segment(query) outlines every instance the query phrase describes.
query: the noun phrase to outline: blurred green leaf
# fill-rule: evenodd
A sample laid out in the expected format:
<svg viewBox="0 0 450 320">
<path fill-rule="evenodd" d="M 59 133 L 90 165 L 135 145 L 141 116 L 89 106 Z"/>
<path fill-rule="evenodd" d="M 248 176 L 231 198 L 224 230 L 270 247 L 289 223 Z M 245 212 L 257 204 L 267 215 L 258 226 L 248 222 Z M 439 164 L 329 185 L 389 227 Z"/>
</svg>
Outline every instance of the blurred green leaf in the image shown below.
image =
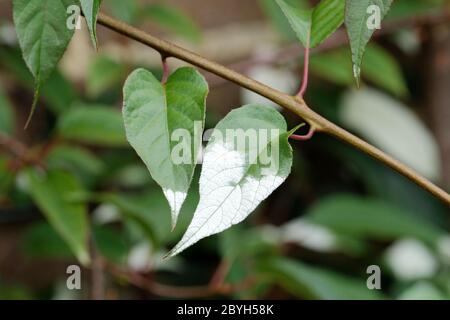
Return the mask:
<svg viewBox="0 0 450 320">
<path fill-rule="evenodd" d="M 259 0 L 260 5 L 262 8 L 265 14 L 271 21 L 271 22 L 278 31 L 282 37 L 288 40 L 292 40 L 296 39 L 296 35 L 280 8 L 275 1 L 271 0 Z M 303 0 L 285 0 L 285 2 L 294 7 L 298 9 L 308 9 L 307 1 Z"/>
<path fill-rule="evenodd" d="M 105 3 L 111 11 L 114 16 L 119 19 L 129 24 L 133 24 L 137 18 L 140 7 L 138 1 L 134 0 L 126 0 L 128 1 L 120 0 L 109 0 L 105 2 Z"/>
<path fill-rule="evenodd" d="M 82 191 L 81 187 L 76 179 L 71 175 L 62 171 L 50 171 L 43 173 L 33 169 L 28 169 L 26 173 L 30 187 L 30 192 L 33 199 L 49 222 L 66 242 L 82 264 L 86 266 L 89 262 L 89 255 L 87 246 L 88 228 L 87 210 L 84 204 L 72 201 L 71 198 Z"/>
<path fill-rule="evenodd" d="M 133 222 L 134 225 L 138 226 L 144 235 L 153 242 L 155 246 L 160 246 L 181 236 L 189 222 L 198 200 L 198 195 L 194 192 L 187 197 L 186 202 L 182 210 L 179 221 L 175 230 L 171 233 L 170 209 L 161 192 L 152 191 L 139 194 L 133 194 L 129 195 L 123 194 L 106 194 L 102 196 L 102 201 L 114 204 L 119 208 L 126 219 Z"/>
<path fill-rule="evenodd" d="M 88 28 L 90 33 L 91 39 L 95 48 L 96 50 L 97 48 L 97 36 L 96 31 L 97 19 L 97 15 L 99 11 L 102 0 L 80 0 L 81 7 L 85 18 L 87 23 Z"/>
<path fill-rule="evenodd" d="M 9 135 L 13 133 L 15 125 L 15 116 L 13 107 L 10 102 L 6 94 L 0 86 L 0 131 Z"/>
<path fill-rule="evenodd" d="M 125 77 L 126 68 L 123 64 L 119 63 L 107 56 L 101 55 L 96 55 L 91 61 L 88 68 L 87 75 L 86 84 L 88 95 L 93 97 L 97 97 L 106 92 L 110 89 L 114 89 L 120 85 Z"/>
<path fill-rule="evenodd" d="M 250 228 L 238 225 L 222 233 L 219 235 L 220 243 L 220 249 L 223 258 L 230 262 L 240 257 L 247 258 L 253 257 L 260 254 L 267 254 L 271 252 L 275 252 L 275 245 L 276 241 L 271 241 L 270 234 L 267 234 L 269 230 L 254 228 Z"/>
<path fill-rule="evenodd" d="M 47 156 L 46 161 L 50 167 L 57 167 L 67 169 L 72 169 L 75 171 L 81 170 L 86 172 L 92 175 L 97 175 L 101 174 L 104 168 L 104 165 L 100 159 L 91 153 L 87 150 L 81 147 L 68 145 L 59 145 L 51 150 Z"/>
<path fill-rule="evenodd" d="M 440 177 L 441 162 L 439 148 L 431 131 L 416 114 L 405 105 L 386 94 L 370 88 L 351 91 L 344 96 L 339 112 L 340 121 L 348 128 L 354 130 L 376 146 L 400 161 L 410 166 L 429 179 L 438 181 Z"/>
<path fill-rule="evenodd" d="M 387 14 L 386 19 L 400 19 L 425 13 L 437 9 L 441 6 L 444 5 L 447 0 L 409 0 L 407 1 L 394 1 L 388 15 Z"/>
<path fill-rule="evenodd" d="M 376 291 L 368 289 L 366 285 L 366 279 L 361 279 L 353 278 L 331 271 L 320 268 L 307 265 L 298 261 L 290 260 L 286 258 L 273 258 L 261 264 L 260 271 L 266 273 L 267 277 L 272 279 L 288 291 L 300 298 L 309 299 L 344 300 L 364 300 L 383 299 L 382 295 Z"/>
<path fill-rule="evenodd" d="M 350 85 L 353 81 L 353 77 L 351 71 L 352 62 L 347 50 L 338 49 L 340 50 L 335 50 L 325 53 L 311 56 L 310 63 L 310 67 L 311 73 L 329 81 L 335 83 L 339 85 L 346 86 Z"/>
<path fill-rule="evenodd" d="M 0 300 L 28 300 L 35 299 L 35 298 L 28 289 L 21 285 L 6 285 L 1 282 L 0 283 Z"/>
<path fill-rule="evenodd" d="M 402 292 L 396 299 L 403 300 L 448 300 L 449 298 L 444 295 L 444 293 L 437 289 L 432 283 L 424 281 L 419 282 L 414 284 Z"/>
<path fill-rule="evenodd" d="M 9 158 L 3 157 L 3 155 L 0 155 L 0 197 L 2 197 L 7 196 L 7 195 L 11 188 L 12 188 L 15 176 L 15 173 L 10 170 L 9 165 Z"/>
<path fill-rule="evenodd" d="M 346 3 L 345 22 L 352 52 L 353 68 L 354 76 L 359 84 L 359 82 L 361 71 L 361 66 L 366 46 L 375 30 L 375 28 L 382 27 L 377 25 L 378 21 L 381 25 L 381 21 L 385 16 L 389 10 L 393 0 L 347 0 Z"/>
<path fill-rule="evenodd" d="M 93 105 L 77 103 L 71 107 L 71 109 L 61 116 L 58 123 L 58 130 L 62 137 L 75 141 L 94 145 L 114 147 L 127 145 L 122 118 L 120 111 L 108 106 L 98 105 Z"/>
<path fill-rule="evenodd" d="M 336 195 L 323 199 L 309 210 L 306 217 L 310 221 L 327 227 L 339 233 L 363 239 L 370 238 L 382 240 L 391 240 L 406 237 L 414 237 L 422 240 L 430 244 L 435 244 L 438 239 L 446 233 L 433 225 L 407 214 L 400 208 L 396 206 L 380 200 L 368 198 L 362 198 L 351 195 Z"/>
<path fill-rule="evenodd" d="M 78 95 L 73 85 L 57 70 L 50 75 L 48 80 L 41 85 L 41 96 L 48 105 L 48 107 L 54 114 L 59 114 L 68 109 L 74 101 L 78 99 Z M 19 50 L 4 47 L 0 46 L 0 64 L 12 74 L 24 85 L 32 91 L 34 87 L 33 80 L 33 76 L 27 68 L 22 58 Z"/>
<path fill-rule="evenodd" d="M 408 91 L 405 79 L 403 76 L 401 68 L 399 64 L 396 60 L 390 53 L 380 46 L 373 44 L 368 44 L 363 61 L 363 68 L 362 72 L 363 76 L 373 83 L 399 97 L 404 98 L 408 96 Z"/>
<path fill-rule="evenodd" d="M 97 225 L 93 227 L 93 238 L 96 246 L 101 255 L 110 261 L 116 263 L 120 264 L 125 262 L 128 252 L 130 248 L 129 244 L 123 232 L 118 231 L 111 227 L 101 225 Z"/>
<path fill-rule="evenodd" d="M 59 259 L 68 260 L 75 259 L 69 247 L 55 230 L 47 222 L 38 222 L 28 228 L 24 236 L 22 246 L 25 254 L 33 258 L 46 259 Z"/>
<path fill-rule="evenodd" d="M 145 6 L 145 7 L 140 10 L 140 17 L 143 18 L 149 17 L 153 23 L 154 22 L 172 32 L 178 35 L 185 37 L 186 39 L 196 43 L 200 41 L 201 37 L 201 31 L 194 21 L 182 11 L 172 6 L 160 3 Z"/>
<path fill-rule="evenodd" d="M 390 203 L 394 203 L 403 209 L 408 215 L 415 216 L 433 223 L 444 226 L 447 219 L 447 210 L 446 206 L 430 194 L 403 176 L 368 156 L 352 148 L 342 144 L 333 144 L 326 149 L 335 152 L 345 165 L 351 170 L 350 174 L 356 178 L 360 179 L 366 187 L 368 192 L 373 196 Z"/>
</svg>

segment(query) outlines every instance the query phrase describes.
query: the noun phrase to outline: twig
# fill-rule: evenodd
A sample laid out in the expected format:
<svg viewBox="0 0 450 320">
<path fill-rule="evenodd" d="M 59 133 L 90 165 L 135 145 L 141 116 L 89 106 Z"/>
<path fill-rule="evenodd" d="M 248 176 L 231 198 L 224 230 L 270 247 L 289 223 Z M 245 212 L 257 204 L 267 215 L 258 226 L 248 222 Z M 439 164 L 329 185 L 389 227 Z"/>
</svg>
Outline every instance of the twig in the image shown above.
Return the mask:
<svg viewBox="0 0 450 320">
<path fill-rule="evenodd" d="M 201 298 L 210 297 L 218 294 L 219 293 L 208 286 L 198 286 L 180 287 L 157 283 L 141 274 L 124 270 L 121 269 L 112 264 L 107 263 L 106 267 L 109 272 L 116 277 L 124 279 L 131 284 L 141 289 L 149 292 L 155 295 L 163 297 L 180 298 Z"/>
<path fill-rule="evenodd" d="M 91 240 L 91 262 L 92 260 L 91 269 L 91 300 L 104 300 L 105 296 L 104 279 L 104 265 L 103 261 L 96 248 L 93 240 Z"/>
<path fill-rule="evenodd" d="M 99 14 L 98 21 L 101 25 L 146 45 L 158 51 L 168 57 L 173 57 L 177 58 L 215 74 L 263 96 L 297 115 L 305 120 L 319 132 L 323 132 L 339 139 L 347 143 L 371 156 L 390 167 L 411 180 L 434 195 L 445 203 L 450 207 L 450 195 L 442 189 L 431 182 L 404 164 L 396 160 L 390 156 L 321 116 L 309 108 L 303 99 L 288 95 L 249 78 L 224 66 L 209 60 L 199 55 L 166 41 L 153 36 L 127 24 L 112 18 L 104 14 Z"/>
<path fill-rule="evenodd" d="M 301 141 L 305 141 L 310 140 L 313 136 L 315 132 L 315 131 L 314 127 L 310 127 L 310 128 L 307 134 L 305 135 L 298 135 L 292 134 L 289 138 L 294 140 Z"/>
<path fill-rule="evenodd" d="M 4 133 L 0 132 L 0 147 L 2 147 L 12 154 L 13 155 L 23 160 L 26 158 L 28 148 L 25 145 Z"/>
</svg>

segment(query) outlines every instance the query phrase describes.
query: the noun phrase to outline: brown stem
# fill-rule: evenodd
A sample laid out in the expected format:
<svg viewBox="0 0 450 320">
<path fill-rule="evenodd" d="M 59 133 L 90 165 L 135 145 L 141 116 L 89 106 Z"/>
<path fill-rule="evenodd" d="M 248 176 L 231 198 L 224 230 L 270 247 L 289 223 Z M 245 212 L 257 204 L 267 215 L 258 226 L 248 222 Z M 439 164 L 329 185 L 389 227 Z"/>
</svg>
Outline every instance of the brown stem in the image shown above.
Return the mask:
<svg viewBox="0 0 450 320">
<path fill-rule="evenodd" d="M 105 300 L 104 277 L 104 265 L 103 261 L 96 248 L 93 240 L 91 240 L 91 258 L 92 262 L 91 267 L 91 300 Z"/>
<path fill-rule="evenodd" d="M 288 95 L 249 78 L 224 66 L 209 60 L 197 54 L 146 33 L 125 23 L 116 20 L 104 14 L 99 14 L 98 18 L 98 22 L 102 25 L 108 28 L 155 49 L 167 57 L 174 57 L 189 63 L 224 78 L 265 97 L 297 115 L 305 120 L 318 131 L 322 131 L 343 141 L 366 153 L 402 174 L 437 197 L 450 207 L 450 195 L 446 192 L 402 163 L 389 156 L 380 150 L 341 128 L 310 109 L 306 104 L 302 98 Z"/>
<path fill-rule="evenodd" d="M 202 298 L 214 296 L 218 293 L 208 286 L 200 286 L 180 287 L 162 284 L 155 282 L 141 274 L 120 269 L 113 264 L 108 263 L 106 266 L 109 272 L 116 277 L 125 279 L 126 281 L 139 288 L 161 297 L 182 298 Z"/>
<path fill-rule="evenodd" d="M 442 163 L 442 174 L 445 185 L 450 188 L 450 95 L 450 26 L 440 26 L 438 27 L 430 28 L 430 32 L 429 43 L 427 43 L 428 53 L 428 61 L 426 68 L 428 73 L 427 78 L 427 100 L 429 107 L 428 113 L 430 117 L 437 141 L 440 147 Z"/>
</svg>

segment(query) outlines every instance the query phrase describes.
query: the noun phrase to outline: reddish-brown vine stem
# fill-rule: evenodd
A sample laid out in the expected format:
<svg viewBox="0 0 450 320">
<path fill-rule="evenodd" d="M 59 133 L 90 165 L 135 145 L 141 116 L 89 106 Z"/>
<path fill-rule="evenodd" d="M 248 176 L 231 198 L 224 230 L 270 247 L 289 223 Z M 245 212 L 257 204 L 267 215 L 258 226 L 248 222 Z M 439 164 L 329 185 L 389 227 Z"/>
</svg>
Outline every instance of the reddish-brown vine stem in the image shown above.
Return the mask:
<svg viewBox="0 0 450 320">
<path fill-rule="evenodd" d="M 307 134 L 305 135 L 296 135 L 294 134 L 289 137 L 290 139 L 300 141 L 305 141 L 310 140 L 313 136 L 315 132 L 315 131 L 314 127 L 311 126 Z"/>
<path fill-rule="evenodd" d="M 163 73 L 161 81 L 162 84 L 166 84 L 167 81 L 170 73 L 169 64 L 168 66 L 167 58 L 165 55 L 161 55 L 162 65 Z"/>
<path fill-rule="evenodd" d="M 308 86 L 309 74 L 309 66 L 310 54 L 310 50 L 309 46 L 306 46 L 304 52 L 304 58 L 303 73 L 302 82 L 300 90 L 297 95 L 298 97 L 303 98 Z"/>
<path fill-rule="evenodd" d="M 373 146 L 321 116 L 308 107 L 304 100 L 300 97 L 294 97 L 274 89 L 247 77 L 224 66 L 209 60 L 199 55 L 161 39 L 153 36 L 127 24 L 100 13 L 98 16 L 98 23 L 114 31 L 126 36 L 150 47 L 158 51 L 165 56 L 177 58 L 191 64 L 203 69 L 261 95 L 299 116 L 315 128 L 316 132 L 322 132 L 335 137 L 345 142 L 362 151 L 395 170 L 428 191 L 450 207 L 450 194 L 439 187 L 407 166 Z"/>
</svg>

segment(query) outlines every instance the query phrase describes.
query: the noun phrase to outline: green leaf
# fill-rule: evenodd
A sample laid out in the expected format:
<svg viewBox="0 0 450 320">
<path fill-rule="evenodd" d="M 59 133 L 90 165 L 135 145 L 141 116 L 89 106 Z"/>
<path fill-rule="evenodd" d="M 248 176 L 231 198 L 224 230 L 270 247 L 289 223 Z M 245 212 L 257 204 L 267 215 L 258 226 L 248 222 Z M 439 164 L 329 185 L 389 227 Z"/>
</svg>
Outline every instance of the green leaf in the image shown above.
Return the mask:
<svg viewBox="0 0 450 320">
<path fill-rule="evenodd" d="M 107 194 L 103 195 L 101 200 L 107 203 L 110 203 L 118 207 L 126 220 L 136 225 L 147 238 L 151 240 L 154 246 L 157 247 L 168 242 L 179 238 L 184 230 L 187 226 L 198 201 L 198 195 L 194 192 L 189 194 L 184 205 L 176 229 L 170 233 L 166 232 L 170 227 L 171 223 L 170 214 L 170 209 L 161 192 L 152 191 L 150 192 L 144 192 L 140 194 Z"/>
<path fill-rule="evenodd" d="M 74 31 L 66 27 L 67 9 L 69 6 L 78 4 L 78 0 L 13 0 L 13 17 L 19 42 L 26 64 L 35 78 L 35 95 L 33 104 L 27 124 L 28 125 L 35 108 L 40 92 L 40 88 L 42 83 L 47 80 L 56 67 L 59 61 L 63 55 L 73 35 Z"/>
<path fill-rule="evenodd" d="M 366 51 L 363 62 L 363 71 L 362 69 L 363 76 L 381 88 L 385 89 L 390 92 L 399 97 L 405 97 L 408 95 L 408 91 L 405 80 L 402 74 L 401 67 L 394 57 L 387 51 L 378 45 L 373 44 L 369 44 Z"/>
<path fill-rule="evenodd" d="M 53 227 L 66 242 L 80 262 L 84 265 L 89 264 L 89 257 L 87 245 L 88 230 L 87 207 L 83 204 L 72 201 L 72 198 L 82 191 L 81 187 L 78 182 L 73 176 L 62 171 L 51 171 L 42 174 L 35 170 L 30 169 L 26 172 L 30 186 L 30 192 L 33 199 L 42 212 Z"/>
<path fill-rule="evenodd" d="M 424 280 L 422 280 L 412 285 L 402 292 L 397 298 L 399 300 L 415 300 L 413 301 L 422 300 L 448 300 L 449 298 L 440 290 L 432 283 Z"/>
<path fill-rule="evenodd" d="M 412 237 L 420 239 L 430 244 L 434 244 L 440 237 L 444 235 L 443 231 L 433 225 L 407 214 L 400 208 L 396 206 L 380 200 L 368 198 L 367 199 L 349 195 L 339 195 L 326 198 L 322 200 L 308 211 L 307 218 L 310 221 L 322 225 L 342 234 L 364 239 L 365 238 L 373 238 L 383 240 L 390 240 L 407 237 Z"/>
<path fill-rule="evenodd" d="M 108 106 L 98 105 L 74 104 L 71 109 L 61 116 L 58 123 L 58 130 L 62 137 L 75 141 L 90 144 L 102 146 L 122 146 L 126 145 L 125 133 L 121 116 L 119 111 Z"/>
<path fill-rule="evenodd" d="M 286 18 L 283 12 L 275 1 L 271 0 L 259 0 L 261 8 L 274 26 L 278 31 L 283 38 L 287 40 L 292 40 L 296 39 L 296 35 Z M 303 9 L 308 8 L 307 1 L 305 0 L 285 0 L 285 2 L 298 9 Z"/>
<path fill-rule="evenodd" d="M 344 21 L 345 4 L 345 0 L 322 0 L 314 9 L 312 13 L 311 38 L 310 45 L 312 49 L 320 44 L 332 34 L 341 26 Z"/>
<path fill-rule="evenodd" d="M 139 3 L 135 0 L 126 0 L 128 1 L 120 0 L 107 0 L 106 3 L 112 12 L 114 16 L 123 21 L 130 24 L 134 23 L 138 15 L 140 8 Z"/>
<path fill-rule="evenodd" d="M 179 69 L 170 76 L 166 84 L 162 85 L 153 74 L 143 69 L 139 69 L 133 72 L 126 81 L 124 88 L 124 101 L 123 116 L 128 140 L 146 165 L 152 177 L 162 188 L 172 210 L 172 224 L 175 226 L 179 212 L 186 197 L 195 168 L 198 153 L 201 146 L 201 137 L 204 125 L 206 97 L 208 93 L 208 86 L 205 80 L 195 69 L 185 67 Z"/>
<path fill-rule="evenodd" d="M 382 295 L 373 290 L 368 289 L 366 285 L 366 279 L 359 279 L 346 276 L 335 272 L 320 268 L 307 265 L 300 262 L 284 258 L 274 258 L 261 264 L 260 271 L 265 273 L 276 282 L 282 286 L 287 290 L 300 298 L 307 299 L 344 300 L 364 300 L 383 299 Z"/>
<path fill-rule="evenodd" d="M 377 27 L 376 22 L 381 22 L 388 12 L 393 0 L 347 0 L 346 3 L 345 22 L 352 52 L 353 68 L 354 76 L 359 84 L 359 82 L 363 57 L 366 46 L 375 30 L 374 26 Z"/>
<path fill-rule="evenodd" d="M 301 10 L 285 2 L 285 0 L 275 0 L 280 7 L 284 14 L 288 20 L 292 28 L 295 32 L 298 38 L 306 49 L 310 47 L 311 28 L 312 20 L 312 10 Z"/>
<path fill-rule="evenodd" d="M 102 0 L 80 0 L 81 7 L 89 30 L 92 42 L 96 50 L 97 50 L 97 38 L 96 31 L 97 17 L 100 7 Z"/>
<path fill-rule="evenodd" d="M 355 90 L 345 95 L 342 101 L 342 105 L 339 111 L 339 118 L 346 127 L 355 131 L 380 148 L 394 157 L 410 166 L 431 180 L 438 180 L 440 176 L 441 163 L 438 146 L 433 135 L 430 131 L 423 123 L 421 119 L 406 106 L 389 96 L 381 92 L 369 88 L 365 88 L 360 90 Z"/>
<path fill-rule="evenodd" d="M 75 172 L 80 172 L 92 176 L 99 176 L 104 171 L 105 167 L 104 163 L 98 158 L 86 149 L 80 147 L 68 145 L 59 145 L 52 149 L 45 159 L 47 165 L 52 168 L 61 168 Z"/>
<path fill-rule="evenodd" d="M 287 178 L 290 172 L 292 161 L 292 150 L 288 142 L 288 134 L 285 120 L 277 111 L 270 107 L 255 105 L 248 105 L 232 111 L 218 123 L 212 137 L 205 150 L 200 181 L 200 200 L 191 223 L 181 241 L 169 252 L 167 256 L 174 256 L 203 238 L 220 232 L 242 221 Z"/>
<path fill-rule="evenodd" d="M 349 85 L 353 83 L 353 78 L 351 70 L 352 62 L 347 50 L 339 49 L 324 53 L 311 56 L 310 63 L 310 69 L 311 73 L 323 79 L 330 81 L 339 85 L 345 86 Z"/>
<path fill-rule="evenodd" d="M 130 248 L 129 244 L 123 232 L 118 231 L 111 227 L 98 225 L 93 227 L 93 236 L 94 242 L 97 248 L 101 255 L 110 261 L 119 264 L 125 262 L 126 257 Z"/>
<path fill-rule="evenodd" d="M 87 87 L 88 95 L 92 97 L 97 97 L 109 90 L 121 84 L 125 76 L 126 69 L 124 65 L 106 56 L 98 55 L 90 62 L 88 69 L 86 83 Z"/>
<path fill-rule="evenodd" d="M 69 247 L 55 230 L 46 222 L 41 222 L 34 224 L 26 230 L 22 245 L 23 249 L 27 256 L 34 258 L 45 258 L 69 260 L 75 258 Z"/>
<path fill-rule="evenodd" d="M 161 3 L 145 6 L 141 11 L 141 17 L 147 17 L 151 18 L 151 21 L 156 23 L 161 26 L 166 28 L 170 31 L 178 35 L 185 37 L 186 39 L 197 43 L 201 38 L 201 33 L 199 28 L 193 20 L 189 17 L 182 11 L 171 6 Z"/>
<path fill-rule="evenodd" d="M 55 114 L 59 114 L 68 109 L 74 101 L 78 99 L 78 95 L 73 85 L 56 69 L 50 76 L 46 82 L 41 85 L 41 90 L 42 97 L 47 104 L 49 110 Z M 12 74 L 19 81 L 27 88 L 32 89 L 34 88 L 33 77 L 21 56 L 20 50 L 13 48 L 0 47 L 0 64 Z"/>
<path fill-rule="evenodd" d="M 0 131 L 9 135 L 13 133 L 15 124 L 15 116 L 13 108 L 6 94 L 0 86 Z"/>
<path fill-rule="evenodd" d="M 291 5 L 283 0 L 276 0 L 302 44 L 307 48 L 312 48 L 317 46 L 330 36 L 344 21 L 345 0 L 322 0 L 313 10 L 303 10 Z"/>
</svg>

